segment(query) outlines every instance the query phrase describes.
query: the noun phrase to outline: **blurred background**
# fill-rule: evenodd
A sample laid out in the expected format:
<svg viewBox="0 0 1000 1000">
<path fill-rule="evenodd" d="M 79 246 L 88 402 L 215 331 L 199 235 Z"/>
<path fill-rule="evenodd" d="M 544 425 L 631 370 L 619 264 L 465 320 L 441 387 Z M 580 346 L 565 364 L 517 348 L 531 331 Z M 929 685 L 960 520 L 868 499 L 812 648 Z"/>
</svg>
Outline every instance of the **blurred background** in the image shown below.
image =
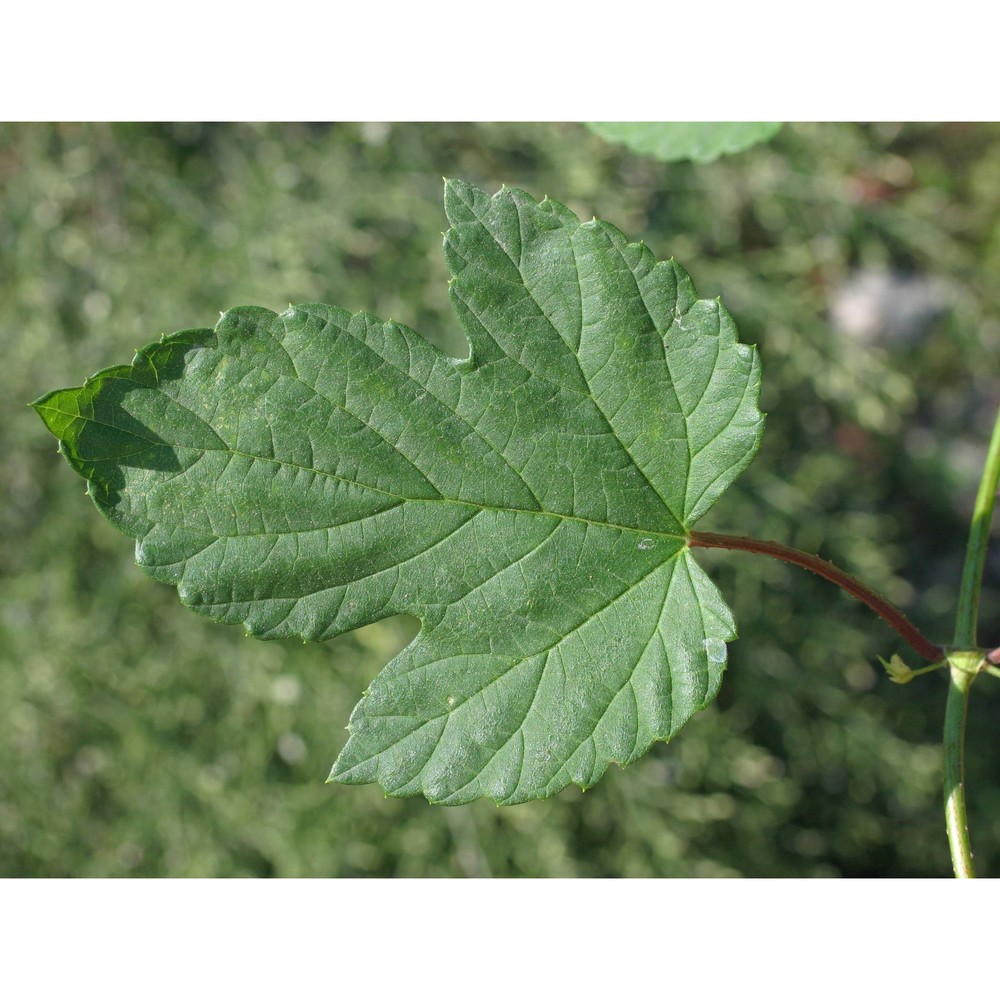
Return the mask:
<svg viewBox="0 0 1000 1000">
<path fill-rule="evenodd" d="M 132 543 L 101 519 L 27 402 L 117 362 L 164 332 L 212 325 L 225 307 L 322 301 L 403 321 L 450 352 L 466 353 L 447 299 L 441 176 L 465 178 L 492 192 L 506 182 L 607 220 L 688 268 L 702 297 L 722 295 L 745 339 L 762 349 L 767 427 L 760 456 L 698 528 L 769 537 L 829 557 L 893 599 L 934 641 L 948 643 L 973 496 L 1000 392 L 1000 127 L 993 125 L 787 125 L 768 143 L 708 164 L 666 163 L 631 153 L 576 124 L 178 125 L 0 125 L 0 332 L 5 390 L 0 398 L 0 876 L 940 876 L 951 874 L 940 802 L 940 739 L 946 678 L 932 674 L 901 688 L 888 682 L 875 658 L 908 651 L 884 624 L 825 581 L 760 556 L 703 550 L 698 555 L 733 607 L 740 630 L 719 701 L 629 769 L 612 768 L 592 790 L 504 809 L 483 801 L 455 809 L 384 797 L 378 787 L 325 785 L 352 706 L 380 667 L 415 633 L 415 622 L 394 619 L 320 645 L 256 641 L 197 617 L 133 565 Z M 1000 873 L 1000 748 L 996 739 L 1000 686 L 986 676 L 973 688 L 969 740 L 970 825 L 980 874 Z M 1000 645 L 1000 552 L 989 556 L 981 617 L 981 642 Z"/>
</svg>

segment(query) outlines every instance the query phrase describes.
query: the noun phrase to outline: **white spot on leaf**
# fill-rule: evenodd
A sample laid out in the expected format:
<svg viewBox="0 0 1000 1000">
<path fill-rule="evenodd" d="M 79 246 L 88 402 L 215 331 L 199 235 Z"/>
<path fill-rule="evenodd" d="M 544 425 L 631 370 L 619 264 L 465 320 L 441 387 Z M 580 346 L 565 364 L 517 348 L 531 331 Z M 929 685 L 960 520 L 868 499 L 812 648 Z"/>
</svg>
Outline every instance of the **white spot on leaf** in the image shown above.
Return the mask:
<svg viewBox="0 0 1000 1000">
<path fill-rule="evenodd" d="M 726 643 L 717 638 L 711 637 L 705 639 L 703 643 L 708 658 L 711 662 L 721 664 L 726 662 L 728 652 Z"/>
</svg>

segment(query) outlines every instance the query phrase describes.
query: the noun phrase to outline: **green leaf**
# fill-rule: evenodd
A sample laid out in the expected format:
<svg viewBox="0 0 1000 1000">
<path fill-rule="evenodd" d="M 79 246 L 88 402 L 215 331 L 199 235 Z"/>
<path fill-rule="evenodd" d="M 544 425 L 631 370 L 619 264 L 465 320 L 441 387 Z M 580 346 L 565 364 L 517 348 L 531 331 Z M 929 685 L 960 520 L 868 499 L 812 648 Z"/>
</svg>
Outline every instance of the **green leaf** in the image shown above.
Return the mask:
<svg viewBox="0 0 1000 1000">
<path fill-rule="evenodd" d="M 736 153 L 769 139 L 781 129 L 781 122 L 594 122 L 588 124 L 592 131 L 608 141 L 624 145 L 635 153 L 651 156 L 669 162 L 689 159 L 701 163 L 711 162 L 723 155 Z"/>
<path fill-rule="evenodd" d="M 405 326 L 323 305 L 232 309 L 211 329 L 180 332 L 140 350 L 131 365 L 103 370 L 80 388 L 55 391 L 34 404 L 103 515 L 136 540 L 137 561 L 152 577 L 177 586 L 182 602 L 215 621 L 243 624 L 255 637 L 321 639 L 403 612 L 422 621 L 418 637 L 379 674 L 351 716 L 350 737 L 330 776 L 341 782 L 377 782 L 392 795 L 423 793 L 433 802 L 462 803 L 484 795 L 506 804 L 552 794 L 570 783 L 593 785 L 612 760 L 625 765 L 670 736 L 716 695 L 734 626 L 730 612 L 687 548 L 686 532 L 752 460 L 762 431 L 757 352 L 738 342 L 731 317 L 717 301 L 699 301 L 688 275 L 602 221 L 582 224 L 565 206 L 508 188 L 492 197 L 454 180 L 445 188 L 452 300 L 472 345 L 469 359 L 449 358 Z"/>
</svg>

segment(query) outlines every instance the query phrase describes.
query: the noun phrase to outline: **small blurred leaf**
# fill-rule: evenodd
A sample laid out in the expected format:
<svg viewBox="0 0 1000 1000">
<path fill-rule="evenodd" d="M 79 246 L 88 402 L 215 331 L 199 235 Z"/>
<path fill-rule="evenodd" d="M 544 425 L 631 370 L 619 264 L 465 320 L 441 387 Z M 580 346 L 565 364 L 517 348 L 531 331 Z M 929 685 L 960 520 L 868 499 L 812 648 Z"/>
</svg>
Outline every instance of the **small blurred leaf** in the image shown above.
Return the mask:
<svg viewBox="0 0 1000 1000">
<path fill-rule="evenodd" d="M 736 153 L 769 139 L 778 132 L 782 123 L 768 122 L 595 122 L 586 124 L 597 134 L 608 141 L 622 144 L 634 152 L 669 162 L 689 159 L 701 163 L 710 162 L 723 155 Z"/>
</svg>

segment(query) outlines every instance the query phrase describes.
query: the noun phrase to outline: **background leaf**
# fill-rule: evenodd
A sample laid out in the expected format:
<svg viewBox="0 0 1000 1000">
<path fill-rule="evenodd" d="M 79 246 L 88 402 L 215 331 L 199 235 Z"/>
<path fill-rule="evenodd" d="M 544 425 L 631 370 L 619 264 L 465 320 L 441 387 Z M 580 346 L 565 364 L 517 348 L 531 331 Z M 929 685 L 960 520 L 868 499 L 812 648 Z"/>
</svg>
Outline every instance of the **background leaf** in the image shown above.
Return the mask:
<svg viewBox="0 0 1000 1000">
<path fill-rule="evenodd" d="M 698 163 L 708 163 L 723 155 L 737 153 L 773 137 L 781 127 L 781 123 L 765 122 L 595 122 L 587 124 L 595 133 L 610 142 L 620 143 L 636 153 L 651 156 L 666 162 L 671 162 L 689 159 Z"/>
<path fill-rule="evenodd" d="M 141 350 L 131 366 L 106 369 L 78 389 L 52 392 L 34 404 L 103 514 L 137 541 L 137 560 L 154 578 L 177 585 L 183 602 L 215 621 L 241 622 L 257 637 L 323 639 L 393 614 L 410 613 L 423 622 L 418 638 L 376 679 L 352 717 L 350 741 L 333 772 L 341 781 L 378 781 L 387 791 L 454 803 L 485 796 L 513 803 L 596 782 L 611 760 L 629 764 L 658 739 L 668 739 L 715 695 L 734 628 L 728 610 L 685 546 L 685 533 L 753 458 L 761 433 L 758 361 L 717 301 L 697 301 L 689 277 L 673 262 L 660 264 L 607 223 L 581 223 L 565 206 L 511 189 L 492 196 L 457 180 L 446 185 L 446 255 L 453 273 L 452 296 L 473 347 L 467 362 L 447 358 L 407 327 L 325 306 L 291 307 L 280 315 L 256 308 L 233 309 L 210 331 L 185 331 Z"/>
</svg>

